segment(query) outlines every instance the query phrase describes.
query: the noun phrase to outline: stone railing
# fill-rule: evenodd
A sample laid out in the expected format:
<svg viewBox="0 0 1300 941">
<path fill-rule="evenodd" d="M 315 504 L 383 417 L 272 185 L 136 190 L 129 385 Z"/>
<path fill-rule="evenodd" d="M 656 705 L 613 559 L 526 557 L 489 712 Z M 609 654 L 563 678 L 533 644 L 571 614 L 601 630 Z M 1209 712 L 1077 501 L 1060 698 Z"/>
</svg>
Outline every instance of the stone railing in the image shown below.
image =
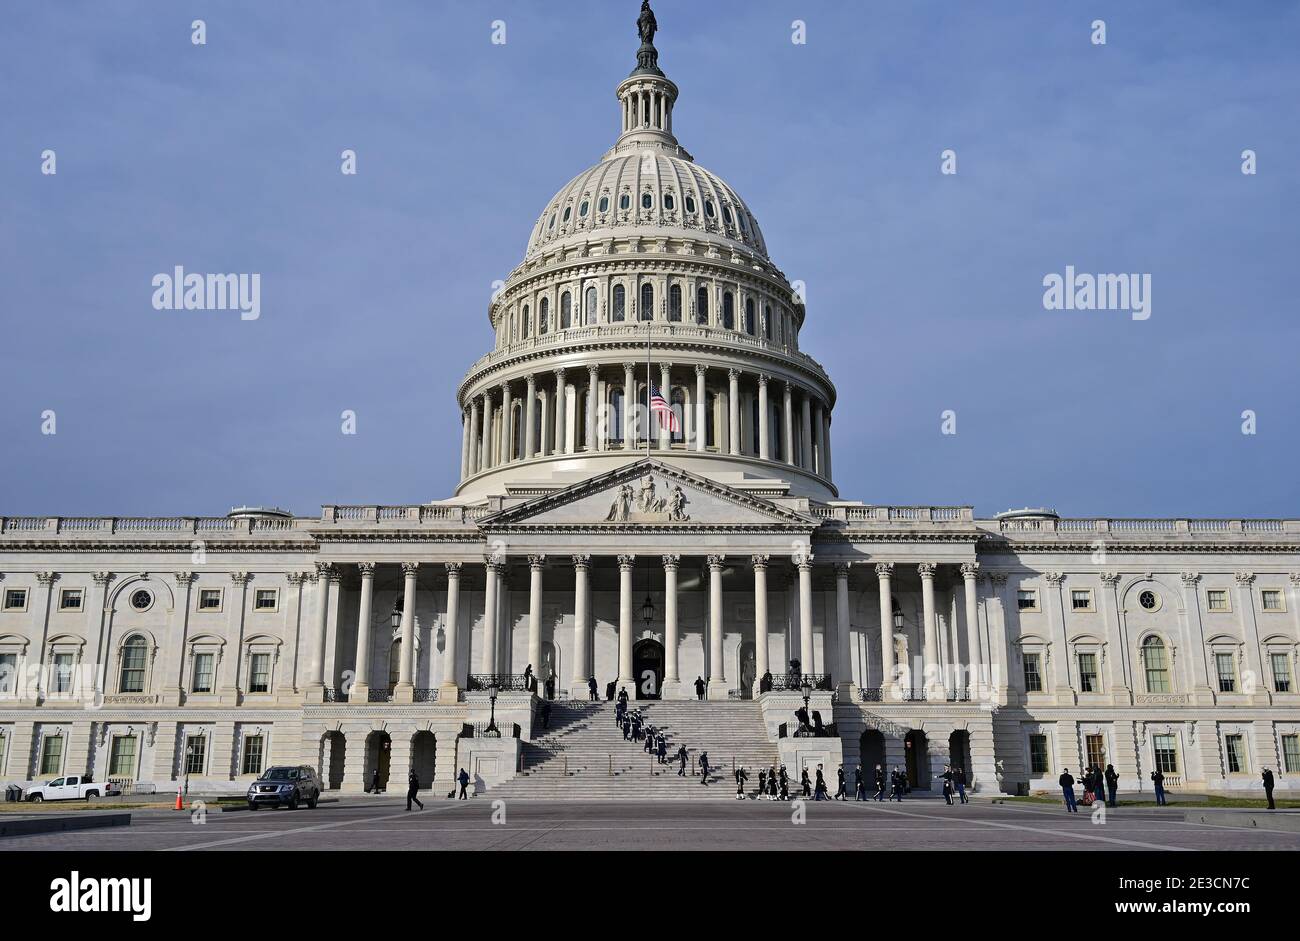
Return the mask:
<svg viewBox="0 0 1300 941">
<path fill-rule="evenodd" d="M 971 522 L 974 518 L 973 507 L 967 506 L 868 506 L 832 505 L 815 502 L 809 502 L 809 513 L 816 518 L 853 524 L 901 524 L 947 522 Z"/>
<path fill-rule="evenodd" d="M 293 518 L 165 517 L 148 518 L 130 517 L 0 517 L 0 533 L 37 533 L 114 534 L 149 533 L 201 534 L 216 533 L 246 534 L 257 532 L 305 529 L 311 520 Z"/>
<path fill-rule="evenodd" d="M 467 678 L 466 691 L 485 692 L 495 685 L 499 692 L 529 692 L 524 674 L 470 674 Z"/>
<path fill-rule="evenodd" d="M 1277 519 L 1198 519 L 1176 518 L 1102 518 L 1060 519 L 1053 517 L 1006 518 L 999 521 L 999 530 L 1005 533 L 1031 532 L 1143 534 L 1216 533 L 1226 534 L 1247 533 L 1300 533 L 1300 521 Z"/>
</svg>

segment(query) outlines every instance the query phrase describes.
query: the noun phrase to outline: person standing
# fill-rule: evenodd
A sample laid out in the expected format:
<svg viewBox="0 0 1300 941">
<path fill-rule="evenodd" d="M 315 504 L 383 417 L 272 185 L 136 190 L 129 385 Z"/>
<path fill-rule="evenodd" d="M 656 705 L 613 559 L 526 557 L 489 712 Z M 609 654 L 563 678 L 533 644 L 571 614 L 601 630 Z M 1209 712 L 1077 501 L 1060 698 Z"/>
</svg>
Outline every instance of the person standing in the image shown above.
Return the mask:
<svg viewBox="0 0 1300 941">
<path fill-rule="evenodd" d="M 378 794 L 381 792 L 380 781 L 380 773 L 377 766 L 373 772 L 370 792 L 374 794 Z"/>
<path fill-rule="evenodd" d="M 767 793 L 767 774 L 766 770 L 761 768 L 758 771 L 758 790 L 757 794 L 760 799 L 766 799 Z"/>
<path fill-rule="evenodd" d="M 617 699 L 619 704 L 621 704 L 624 710 L 626 711 L 629 699 L 629 697 L 625 687 L 619 690 Z"/>
<path fill-rule="evenodd" d="M 943 796 L 947 805 L 952 806 L 953 783 L 954 775 L 950 766 L 945 765 L 944 771 L 940 777 L 943 779 L 942 792 Z"/>
<path fill-rule="evenodd" d="M 785 765 L 781 765 L 779 773 L 779 799 L 786 802 L 789 798 L 789 780 L 787 770 Z"/>
<path fill-rule="evenodd" d="M 533 670 L 531 663 L 526 666 L 523 676 L 525 690 L 531 692 L 535 692 L 535 687 L 534 683 Z"/>
<path fill-rule="evenodd" d="M 1163 773 L 1158 769 L 1151 773 L 1150 777 L 1153 783 L 1155 793 L 1155 797 L 1157 806 L 1167 806 L 1163 783 L 1164 777 Z"/>
<path fill-rule="evenodd" d="M 706 686 L 701 676 L 697 676 L 697 679 L 694 684 L 695 691 L 696 691 L 698 700 L 702 701 L 704 699 Z"/>
<path fill-rule="evenodd" d="M 769 766 L 768 773 L 768 786 L 767 794 L 769 800 L 776 800 L 778 796 L 777 772 L 775 766 Z"/>
<path fill-rule="evenodd" d="M 616 681 L 610 681 L 606 686 L 606 701 L 613 700 L 615 697 L 615 693 Z"/>
<path fill-rule="evenodd" d="M 686 770 L 685 772 L 688 756 L 686 747 L 681 745 L 677 753 L 677 757 L 680 763 L 678 775 L 680 777 L 686 777 Z"/>
<path fill-rule="evenodd" d="M 738 766 L 735 772 L 735 778 L 737 785 L 736 800 L 742 800 L 746 799 L 745 788 L 745 784 L 748 780 L 748 776 L 743 766 Z"/>
<path fill-rule="evenodd" d="M 811 782 L 806 765 L 802 770 L 800 780 L 802 797 L 807 798 L 812 796 L 811 787 Z"/>
<path fill-rule="evenodd" d="M 594 675 L 589 677 L 588 683 L 589 695 L 590 701 L 599 702 L 598 687 L 596 679 Z"/>
<path fill-rule="evenodd" d="M 460 786 L 459 800 L 467 800 L 467 787 L 470 779 L 466 770 L 462 767 L 459 772 L 457 779 Z"/>
<path fill-rule="evenodd" d="M 837 793 L 833 799 L 847 801 L 846 780 L 843 767 L 841 766 L 837 769 L 838 779 L 838 784 Z"/>
<path fill-rule="evenodd" d="M 1112 808 L 1116 806 L 1116 800 L 1117 786 L 1119 777 L 1112 764 L 1108 764 L 1104 774 L 1106 787 L 1108 792 L 1107 805 Z"/>
<path fill-rule="evenodd" d="M 964 768 L 958 767 L 955 771 L 954 781 L 961 804 L 968 804 L 969 802 L 966 794 L 967 778 Z"/>
<path fill-rule="evenodd" d="M 1066 768 L 1060 776 L 1058 780 L 1058 784 L 1062 789 L 1064 801 L 1067 812 L 1077 813 L 1077 807 L 1074 792 L 1075 779 Z"/>
<path fill-rule="evenodd" d="M 1093 775 L 1094 793 L 1096 802 L 1104 803 L 1106 801 L 1105 780 L 1104 774 L 1100 766 L 1094 766 Z"/>
<path fill-rule="evenodd" d="M 657 748 L 656 748 L 658 764 L 667 764 L 666 752 L 667 746 L 666 736 L 661 732 L 657 735 Z"/>
<path fill-rule="evenodd" d="M 411 769 L 408 775 L 408 785 L 406 811 L 410 812 L 412 801 L 423 811 L 424 806 L 418 798 L 417 793 L 420 786 L 418 776 L 415 770 Z"/>
<path fill-rule="evenodd" d="M 855 770 L 855 801 L 863 801 L 866 799 L 865 790 L 865 782 L 863 778 L 863 772 L 860 763 Z"/>
<path fill-rule="evenodd" d="M 701 784 L 707 786 L 710 769 L 708 759 L 707 751 L 702 751 L 699 760 Z"/>
<path fill-rule="evenodd" d="M 1274 777 L 1271 769 L 1265 768 L 1262 772 L 1262 781 L 1267 800 L 1267 809 L 1272 810 L 1276 809 L 1273 795 L 1274 787 Z"/>
</svg>

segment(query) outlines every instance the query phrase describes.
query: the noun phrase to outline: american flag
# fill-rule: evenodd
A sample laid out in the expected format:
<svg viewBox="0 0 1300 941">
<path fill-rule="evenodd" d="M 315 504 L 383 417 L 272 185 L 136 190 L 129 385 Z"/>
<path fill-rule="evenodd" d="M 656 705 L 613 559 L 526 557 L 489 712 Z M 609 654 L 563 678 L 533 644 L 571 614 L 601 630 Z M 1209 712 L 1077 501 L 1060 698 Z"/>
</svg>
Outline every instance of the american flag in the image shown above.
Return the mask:
<svg viewBox="0 0 1300 941">
<path fill-rule="evenodd" d="M 664 398 L 658 388 L 652 384 L 651 389 L 650 409 L 651 413 L 659 416 L 661 424 L 666 426 L 670 432 L 676 433 L 680 432 L 678 417 L 669 404 Z"/>
</svg>

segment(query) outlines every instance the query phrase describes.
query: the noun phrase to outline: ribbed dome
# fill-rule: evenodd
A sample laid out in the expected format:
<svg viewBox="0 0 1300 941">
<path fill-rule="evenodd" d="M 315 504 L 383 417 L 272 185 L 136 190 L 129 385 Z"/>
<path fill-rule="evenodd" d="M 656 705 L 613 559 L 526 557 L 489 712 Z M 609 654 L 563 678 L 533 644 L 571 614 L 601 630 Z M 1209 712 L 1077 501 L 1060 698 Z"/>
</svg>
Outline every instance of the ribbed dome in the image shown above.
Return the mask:
<svg viewBox="0 0 1300 941">
<path fill-rule="evenodd" d="M 555 195 L 537 221 L 527 248 L 528 258 L 553 243 L 576 237 L 581 239 L 642 234 L 647 236 L 698 237 L 739 245 L 766 258 L 766 246 L 756 219 L 743 201 L 721 178 L 687 159 L 647 149 L 637 149 L 611 157 L 578 175 Z"/>
</svg>

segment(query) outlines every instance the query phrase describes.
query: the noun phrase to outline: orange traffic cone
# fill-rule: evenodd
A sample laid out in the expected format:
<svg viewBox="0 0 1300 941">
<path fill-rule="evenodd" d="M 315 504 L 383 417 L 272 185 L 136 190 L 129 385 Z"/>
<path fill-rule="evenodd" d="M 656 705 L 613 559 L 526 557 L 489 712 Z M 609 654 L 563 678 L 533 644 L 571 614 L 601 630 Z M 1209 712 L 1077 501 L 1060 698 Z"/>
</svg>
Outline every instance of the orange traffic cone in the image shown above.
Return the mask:
<svg viewBox="0 0 1300 941">
<path fill-rule="evenodd" d="M 182 793 L 182 789 L 178 787 L 176 798 L 175 809 L 179 811 L 184 809 L 183 804 Z"/>
</svg>

